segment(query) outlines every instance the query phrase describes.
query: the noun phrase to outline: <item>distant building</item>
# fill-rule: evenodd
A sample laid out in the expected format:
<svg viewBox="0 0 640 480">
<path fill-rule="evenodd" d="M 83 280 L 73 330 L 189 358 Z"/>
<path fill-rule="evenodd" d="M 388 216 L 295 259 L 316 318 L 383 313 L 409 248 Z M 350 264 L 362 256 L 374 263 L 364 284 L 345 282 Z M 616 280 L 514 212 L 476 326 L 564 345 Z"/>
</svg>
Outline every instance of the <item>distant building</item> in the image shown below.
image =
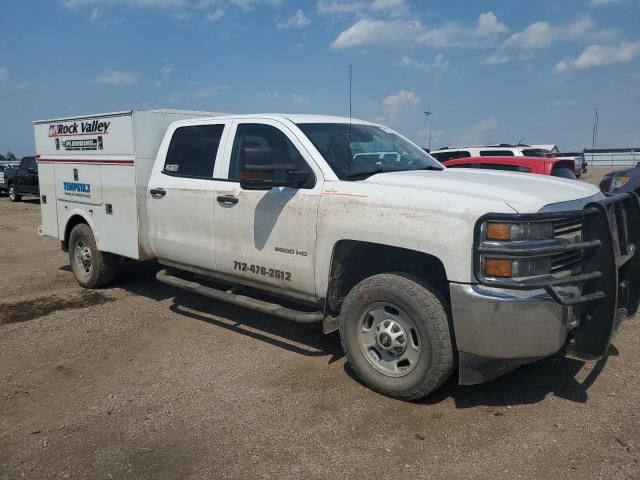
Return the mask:
<svg viewBox="0 0 640 480">
<path fill-rule="evenodd" d="M 584 151 L 585 159 L 590 167 L 626 167 L 635 166 L 640 160 L 640 147 L 634 148 L 622 148 L 600 149 L 585 149 Z"/>
</svg>

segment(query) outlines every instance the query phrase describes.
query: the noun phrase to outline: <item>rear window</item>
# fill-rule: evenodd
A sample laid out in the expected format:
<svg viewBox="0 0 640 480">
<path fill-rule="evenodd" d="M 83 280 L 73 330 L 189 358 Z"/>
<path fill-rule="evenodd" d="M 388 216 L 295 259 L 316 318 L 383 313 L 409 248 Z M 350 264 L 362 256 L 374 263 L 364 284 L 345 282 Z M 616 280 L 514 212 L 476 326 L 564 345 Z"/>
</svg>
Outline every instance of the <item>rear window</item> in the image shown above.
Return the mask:
<svg viewBox="0 0 640 480">
<path fill-rule="evenodd" d="M 163 173 L 174 176 L 198 178 L 212 178 L 216 156 L 225 125 L 198 125 L 177 128 L 174 133 L 169 146 L 165 162 Z"/>
<path fill-rule="evenodd" d="M 463 158 L 468 158 L 472 155 L 467 151 L 452 151 L 448 152 L 441 152 L 431 153 L 431 155 L 439 161 L 442 162 Z"/>
<path fill-rule="evenodd" d="M 545 157 L 550 153 L 546 150 L 542 149 L 523 149 L 522 152 L 523 156 L 536 157 Z"/>
<path fill-rule="evenodd" d="M 483 157 L 488 156 L 514 156 L 514 153 L 510 150 L 481 150 L 479 155 Z"/>
</svg>

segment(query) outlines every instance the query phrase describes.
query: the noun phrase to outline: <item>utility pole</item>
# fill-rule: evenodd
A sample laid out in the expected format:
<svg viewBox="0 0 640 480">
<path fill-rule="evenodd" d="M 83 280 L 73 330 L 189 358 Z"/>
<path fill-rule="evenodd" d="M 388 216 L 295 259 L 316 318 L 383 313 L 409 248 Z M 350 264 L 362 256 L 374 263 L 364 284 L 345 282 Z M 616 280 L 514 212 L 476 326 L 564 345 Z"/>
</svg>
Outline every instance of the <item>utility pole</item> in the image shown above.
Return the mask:
<svg viewBox="0 0 640 480">
<path fill-rule="evenodd" d="M 430 152 L 431 148 L 431 137 L 430 122 L 429 117 L 433 114 L 430 110 L 430 106 L 428 104 L 427 109 L 428 110 L 424 112 L 425 116 L 426 134 L 426 138 L 425 145 L 426 147 Z"/>
</svg>

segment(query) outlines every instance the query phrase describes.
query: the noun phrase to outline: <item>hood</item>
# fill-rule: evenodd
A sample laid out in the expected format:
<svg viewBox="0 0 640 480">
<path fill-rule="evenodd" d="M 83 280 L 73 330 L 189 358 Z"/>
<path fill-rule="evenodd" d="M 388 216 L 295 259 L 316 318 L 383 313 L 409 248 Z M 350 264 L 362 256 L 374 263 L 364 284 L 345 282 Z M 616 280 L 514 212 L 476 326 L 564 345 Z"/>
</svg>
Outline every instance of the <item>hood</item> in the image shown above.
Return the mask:
<svg viewBox="0 0 640 480">
<path fill-rule="evenodd" d="M 585 182 L 542 175 L 472 169 L 453 168 L 440 171 L 424 170 L 380 173 L 367 178 L 363 183 L 376 184 L 419 189 L 465 196 L 471 201 L 475 198 L 506 203 L 519 213 L 534 213 L 548 205 L 590 197 L 600 192 L 598 188 Z"/>
</svg>

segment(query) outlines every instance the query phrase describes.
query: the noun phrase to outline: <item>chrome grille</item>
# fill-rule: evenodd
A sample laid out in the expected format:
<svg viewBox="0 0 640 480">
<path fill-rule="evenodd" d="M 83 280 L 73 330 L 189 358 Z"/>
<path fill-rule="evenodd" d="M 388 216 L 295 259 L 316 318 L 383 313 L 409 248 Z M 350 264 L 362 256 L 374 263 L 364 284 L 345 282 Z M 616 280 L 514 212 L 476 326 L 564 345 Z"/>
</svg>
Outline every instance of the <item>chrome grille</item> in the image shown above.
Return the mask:
<svg viewBox="0 0 640 480">
<path fill-rule="evenodd" d="M 564 219 L 559 219 L 553 222 L 554 237 L 563 239 L 571 243 L 577 243 L 582 241 L 582 218 L 566 218 Z M 580 266 L 582 259 L 582 251 L 575 251 L 571 252 L 561 253 L 552 256 L 550 273 L 557 273 L 565 271 L 569 271 L 576 273 L 580 270 Z"/>
</svg>

